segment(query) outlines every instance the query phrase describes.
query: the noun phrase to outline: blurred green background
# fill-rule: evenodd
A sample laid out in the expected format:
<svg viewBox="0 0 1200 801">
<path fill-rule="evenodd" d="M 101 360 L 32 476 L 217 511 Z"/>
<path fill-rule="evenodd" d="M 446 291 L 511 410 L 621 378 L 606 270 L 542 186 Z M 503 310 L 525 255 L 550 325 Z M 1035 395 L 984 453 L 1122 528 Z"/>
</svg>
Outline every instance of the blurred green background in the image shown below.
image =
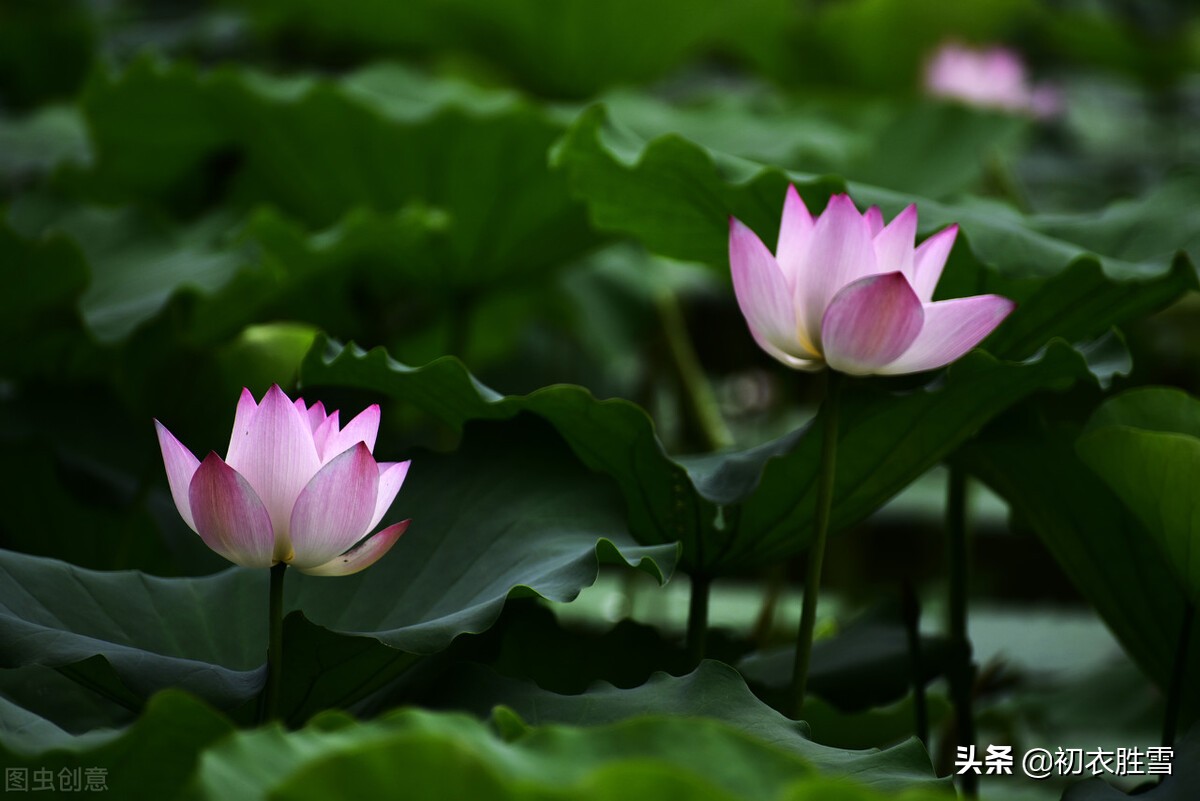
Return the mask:
<svg viewBox="0 0 1200 801">
<path fill-rule="evenodd" d="M 672 134 L 715 154 L 721 178 L 736 184 L 739 165 L 763 164 L 987 215 L 1103 255 L 1110 273 L 1196 251 L 1200 236 L 1200 19 L 1194 3 L 1138 0 L 824 0 L 656 0 L 425 0 L 160 2 L 0 0 L 0 547 L 99 569 L 135 568 L 157 575 L 204 575 L 225 567 L 178 519 L 167 492 L 150 419 L 159 418 L 196 451 L 223 450 L 239 388 L 296 387 L 298 367 L 318 333 L 387 352 L 409 366 L 456 355 L 481 382 L 507 395 L 567 382 L 642 405 L 670 454 L 698 454 L 720 444 L 748 447 L 795 430 L 816 408 L 813 381 L 782 369 L 757 349 L 742 325 L 724 265 L 706 243 L 670 249 L 606 215 L 597 195 L 623 190 L 584 182 L 563 142 L 595 104 L 604 104 L 613 154 L 636 159 L 641 142 Z M 1033 745 L 1142 745 L 1156 741 L 1161 697 L 1128 659 L 1022 509 L 973 485 L 975 639 L 983 733 Z M 831 545 L 821 632 L 838 633 L 896 603 L 904 581 L 926 600 L 925 630 L 939 631 L 944 581 L 941 541 L 945 470 L 938 467 Z M 933 49 L 947 41 L 1011 47 L 1025 58 L 1032 83 L 1055 87 L 1063 110 L 1047 120 L 927 98 L 920 77 Z M 1180 290 L 1161 312 L 1120 322 L 1132 366 L 1112 387 L 1165 383 L 1200 393 L 1200 307 Z M 676 640 L 686 624 L 686 579 L 661 588 L 614 571 L 558 617 L 596 636 L 623 620 L 649 625 Z M 785 591 L 773 618 L 762 613 L 772 582 L 801 573 L 794 558 L 771 574 L 749 569 L 716 582 L 711 617 L 735 662 L 749 647 L 786 641 L 799 600 Z M 907 700 L 879 710 L 832 708 L 815 728 L 833 745 L 886 744 L 908 731 Z M 388 455 L 454 448 L 459 433 L 415 404 L 390 400 L 383 416 Z M 1087 419 L 1102 390 L 1081 386 L 1014 411 L 992 433 Z M 1043 264 L 999 232 L 1003 280 L 1023 286 L 1046 280 Z M 947 279 L 997 267 L 988 254 L 959 245 Z M 698 181 L 667 186 L 724 222 L 724 209 Z M 353 409 L 378 398 L 368 390 L 317 388 L 327 405 Z M 742 670 L 769 690 L 780 671 L 752 658 Z M 945 694 L 934 685 L 934 722 L 946 726 Z"/>
</svg>

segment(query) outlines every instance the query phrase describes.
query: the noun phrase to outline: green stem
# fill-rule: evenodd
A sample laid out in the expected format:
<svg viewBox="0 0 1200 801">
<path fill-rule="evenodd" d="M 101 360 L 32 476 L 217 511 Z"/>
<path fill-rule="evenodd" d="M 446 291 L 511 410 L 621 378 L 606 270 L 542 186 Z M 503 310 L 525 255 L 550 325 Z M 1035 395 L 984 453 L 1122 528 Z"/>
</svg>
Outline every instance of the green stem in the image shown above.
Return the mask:
<svg viewBox="0 0 1200 801">
<path fill-rule="evenodd" d="M 1176 735 L 1180 711 L 1183 705 L 1183 695 L 1191 633 L 1195 620 L 1196 606 L 1188 600 L 1185 605 L 1182 624 L 1178 640 L 1172 676 L 1167 698 L 1162 737 L 1162 746 L 1173 747 Z"/>
<path fill-rule="evenodd" d="M 790 709 L 797 720 L 802 713 L 810 664 L 820 584 L 833 496 L 839 417 L 839 395 L 842 378 L 838 372 L 830 370 L 827 374 L 825 393 L 819 412 L 823 420 L 823 428 L 816 503 L 813 541 L 808 553 L 806 576 L 803 594 L 803 603 L 797 641 Z"/>
<path fill-rule="evenodd" d="M 287 564 L 279 561 L 270 570 L 269 608 L 268 612 L 269 636 L 267 662 L 268 673 L 263 695 L 261 718 L 263 722 L 278 719 L 278 712 L 283 663 L 283 592 L 284 580 Z"/>
<path fill-rule="evenodd" d="M 910 659 L 910 668 L 914 707 L 914 727 L 917 738 L 928 748 L 928 719 L 922 650 L 920 636 L 920 619 L 921 611 L 919 599 L 911 581 L 905 580 L 902 589 L 902 599 L 903 613 Z"/>
<path fill-rule="evenodd" d="M 948 622 L 951 661 L 948 675 L 955 714 L 956 742 L 957 746 L 973 746 L 975 741 L 973 712 L 974 668 L 967 625 L 968 579 L 967 477 L 965 471 L 953 466 L 949 474 L 947 500 L 947 545 L 949 576 L 949 599 Z M 978 797 L 978 776 L 969 770 L 961 778 L 963 795 L 969 798 Z"/>
<path fill-rule="evenodd" d="M 774 623 L 779 600 L 783 592 L 787 575 L 787 562 L 777 562 L 768 568 L 765 580 L 766 584 L 763 601 L 761 608 L 752 633 L 752 640 L 760 649 L 765 648 L 769 640 Z"/>
<path fill-rule="evenodd" d="M 733 438 L 721 415 L 711 386 L 701 366 L 688 332 L 676 295 L 668 289 L 657 293 L 656 304 L 660 322 L 683 395 L 683 411 L 703 439 L 706 450 L 713 451 L 722 449 L 733 445 Z"/>
<path fill-rule="evenodd" d="M 711 579 L 706 575 L 698 573 L 691 576 L 691 591 L 687 632 L 687 645 L 690 658 L 693 664 L 697 664 L 705 657 L 706 639 L 708 624 L 709 602 Z"/>
</svg>

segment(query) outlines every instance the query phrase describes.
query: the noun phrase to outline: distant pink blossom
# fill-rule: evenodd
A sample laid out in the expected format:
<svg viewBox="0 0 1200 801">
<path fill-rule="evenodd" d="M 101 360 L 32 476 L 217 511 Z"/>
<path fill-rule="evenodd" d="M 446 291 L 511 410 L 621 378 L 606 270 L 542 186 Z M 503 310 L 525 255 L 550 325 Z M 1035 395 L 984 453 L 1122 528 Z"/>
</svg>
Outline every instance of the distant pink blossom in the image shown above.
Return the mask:
<svg viewBox="0 0 1200 801">
<path fill-rule="evenodd" d="M 213 451 L 201 462 L 158 421 L 154 421 L 172 495 L 181 517 L 213 551 L 241 566 L 261 568 L 283 562 L 312 575 L 347 575 L 368 567 L 384 555 L 407 528 L 409 521 L 398 523 L 367 537 L 389 508 L 406 476 L 410 462 L 377 463 L 372 455 L 380 420 L 380 408 L 373 404 L 341 428 L 337 410 L 328 415 L 320 401 L 307 408 L 302 398 L 293 403 L 278 386 L 272 386 L 259 404 L 245 388 L 238 403 L 229 447 L 224 460 Z"/>
<path fill-rule="evenodd" d="M 1007 48 L 996 46 L 985 49 L 975 49 L 951 42 L 942 45 L 927 63 L 924 78 L 926 92 L 934 96 L 959 101 L 969 105 L 1029 114 L 1042 118 L 1054 116 L 1062 110 L 1062 97 L 1056 88 L 1046 85 L 1034 86 L 1030 83 L 1025 64 L 1017 53 Z"/>
<path fill-rule="evenodd" d="M 932 296 L 955 239 L 958 226 L 945 228 L 914 247 L 918 210 L 911 204 L 886 225 L 878 206 L 861 214 L 846 194 L 832 196 L 824 212 L 813 219 L 794 186 L 787 190 L 776 252 L 772 254 L 753 231 L 736 219 L 730 219 L 729 255 L 736 298 L 754 339 L 773 358 L 794 369 L 816 370 L 826 365 L 845 374 L 907 374 L 935 369 L 958 359 L 992 332 L 1014 308 L 1014 302 L 994 294 L 932 302 Z"/>
</svg>

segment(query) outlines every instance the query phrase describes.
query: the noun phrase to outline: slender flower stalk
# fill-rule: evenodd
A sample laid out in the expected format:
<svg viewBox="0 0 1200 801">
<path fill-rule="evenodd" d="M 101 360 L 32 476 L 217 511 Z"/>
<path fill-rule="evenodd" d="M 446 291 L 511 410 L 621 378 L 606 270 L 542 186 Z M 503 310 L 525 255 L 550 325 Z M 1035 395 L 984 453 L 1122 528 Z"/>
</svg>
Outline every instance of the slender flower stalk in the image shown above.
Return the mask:
<svg viewBox="0 0 1200 801">
<path fill-rule="evenodd" d="M 821 578 L 833 497 L 839 423 L 839 397 L 842 377 L 832 370 L 827 377 L 825 396 L 819 410 L 823 428 L 813 540 L 808 553 L 806 576 L 803 592 L 803 602 L 795 654 L 791 704 L 792 715 L 798 720 L 802 714 L 810 665 Z"/>
<path fill-rule="evenodd" d="M 928 748 L 929 742 L 927 701 L 926 699 L 924 662 L 920 634 L 921 603 L 911 580 L 905 580 L 902 586 L 902 607 L 910 665 L 914 712 L 914 732 L 919 741 Z"/>
<path fill-rule="evenodd" d="M 702 439 L 704 447 L 711 452 L 730 447 L 733 443 L 733 438 L 722 416 L 712 388 L 700 364 L 675 293 L 669 289 L 663 289 L 654 297 L 668 351 L 680 385 L 680 412 L 685 421 L 690 421 Z"/>
<path fill-rule="evenodd" d="M 711 579 L 702 573 L 695 573 L 690 576 L 691 581 L 689 609 L 686 640 L 690 661 L 696 665 L 705 658 L 710 597 Z"/>
<path fill-rule="evenodd" d="M 949 575 L 948 632 L 950 643 L 950 662 L 948 673 L 952 703 L 954 708 L 956 741 L 957 746 L 969 747 L 975 745 L 975 727 L 973 713 L 975 670 L 967 624 L 968 614 L 968 586 L 969 574 L 967 476 L 960 468 L 952 467 L 949 474 L 946 505 L 947 557 Z M 966 798 L 978 797 L 978 777 L 972 771 L 966 771 L 961 778 L 961 788 Z"/>
<path fill-rule="evenodd" d="M 277 719 L 279 712 L 279 700 L 281 693 L 283 661 L 283 633 L 282 629 L 283 609 L 283 589 L 287 563 L 279 562 L 271 567 L 268 612 L 268 636 L 267 679 L 262 698 L 261 722 Z"/>
<path fill-rule="evenodd" d="M 698 433 L 706 450 L 715 451 L 732 446 L 732 436 L 721 415 L 712 387 L 704 373 L 689 334 L 678 299 L 672 290 L 664 289 L 656 295 L 655 301 L 668 351 L 680 386 L 680 412 L 682 419 Z M 691 574 L 689 609 L 686 642 L 691 661 L 697 665 L 705 657 L 709 611 L 711 578 L 699 570 Z"/>
</svg>

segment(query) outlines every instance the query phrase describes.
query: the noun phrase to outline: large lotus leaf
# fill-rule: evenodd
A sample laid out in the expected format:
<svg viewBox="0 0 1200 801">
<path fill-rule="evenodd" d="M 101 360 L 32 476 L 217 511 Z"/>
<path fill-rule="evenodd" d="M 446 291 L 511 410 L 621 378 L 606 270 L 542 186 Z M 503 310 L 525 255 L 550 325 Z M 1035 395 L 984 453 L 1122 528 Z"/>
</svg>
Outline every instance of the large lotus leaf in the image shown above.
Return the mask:
<svg viewBox="0 0 1200 801">
<path fill-rule="evenodd" d="M 38 337 L 24 337 L 25 348 L 4 348 L 0 355 L 0 365 L 9 376 L 44 370 L 46 361 L 60 369 L 75 362 L 79 353 L 82 325 L 76 306 L 78 297 L 85 291 L 89 280 L 86 259 L 75 244 L 64 234 L 51 234 L 34 239 L 23 236 L 6 219 L 0 222 L 0 282 L 6 289 L 0 296 L 0 337 L 13 342 L 32 328 L 37 327 Z"/>
<path fill-rule="evenodd" d="M 0 585 L 0 663 L 4 668 L 36 664 L 54 667 L 72 666 L 100 655 L 112 669 L 102 684 L 94 679 L 94 662 L 87 674 L 96 689 L 131 704 L 169 686 L 182 686 L 222 706 L 250 697 L 262 686 L 266 633 L 265 615 L 254 613 L 264 606 L 267 588 L 265 571 L 233 570 L 201 579 L 164 579 L 132 571 L 101 572 L 82 569 L 61 561 L 2 551 L 0 557 L 4 580 Z"/>
<path fill-rule="evenodd" d="M 87 790 L 86 772 L 90 771 L 104 780 L 105 791 L 123 799 L 152 799 L 175 798 L 186 788 L 204 751 L 234 730 L 229 720 L 188 694 L 170 690 L 151 698 L 139 720 L 124 729 L 102 729 L 75 736 L 13 703 L 0 697 L 0 758 L 6 767 L 25 770 L 28 778 L 36 771 L 49 771 L 50 784 L 64 793 Z"/>
<path fill-rule="evenodd" d="M 137 716 L 133 711 L 81 685 L 57 670 L 38 665 L 0 670 L 0 701 L 4 706 L 0 743 L 11 751 L 25 753 L 70 746 L 77 736 L 101 730 L 115 729 L 128 725 Z"/>
<path fill-rule="evenodd" d="M 128 728 L 72 735 L 12 703 L 0 700 L 0 746 L 10 764 L 72 769 L 81 766 L 106 768 L 109 788 L 133 799 L 175 794 L 197 766 L 199 771 L 193 788 L 206 798 L 261 798 L 284 781 L 297 788 L 315 763 L 323 774 L 330 758 L 350 758 L 379 746 L 396 756 L 408 751 L 396 739 L 421 754 L 417 766 L 403 785 L 420 798 L 419 787 L 448 788 L 441 761 L 451 755 L 462 772 L 461 749 L 440 737 L 426 744 L 405 735 L 440 733 L 499 766 L 502 779 L 523 781 L 534 775 L 555 785 L 574 783 L 579 774 L 640 754 L 668 766 L 672 773 L 699 774 L 701 788 L 711 782 L 740 798 L 776 798 L 790 782 L 814 774 L 851 778 L 859 785 L 895 794 L 905 787 L 920 797 L 941 797 L 925 752 L 913 741 L 886 751 L 843 751 L 817 745 L 804 738 L 804 725 L 789 721 L 756 700 L 733 669 L 708 661 L 692 674 L 675 679 L 660 673 L 642 687 L 624 691 L 600 684 L 580 696 L 561 696 L 466 665 L 452 672 L 448 681 L 461 683 L 462 704 L 488 714 L 495 703 L 508 703 L 527 714 L 528 725 L 509 711 L 498 712 L 497 723 L 513 742 L 505 743 L 481 723 L 459 716 L 413 712 L 392 713 L 370 724 L 356 724 L 342 715 L 326 713 L 300 732 L 287 733 L 276 727 L 236 733 L 217 744 L 232 729 L 228 721 L 186 695 L 172 691 L 151 699 L 142 717 Z M 880 797 L 864 791 L 864 800 Z"/>
<path fill-rule="evenodd" d="M 410 529 L 386 561 L 337 582 L 295 575 L 288 588 L 289 605 L 303 610 L 308 619 L 335 631 L 367 634 L 408 653 L 430 653 L 444 648 L 461 632 L 483 631 L 495 620 L 509 592 L 516 588 L 557 601 L 568 601 L 597 578 L 597 557 L 641 567 L 662 581 L 671 573 L 677 548 L 674 543 L 639 548 L 630 539 L 612 486 L 579 467 L 568 451 L 532 420 L 528 426 L 480 428 L 468 434 L 467 445 L 451 456 L 424 455 L 415 460 L 404 488 L 385 520 L 413 519 Z"/>
<path fill-rule="evenodd" d="M 428 263 L 448 232 L 445 214 L 417 205 L 384 214 L 360 207 L 329 228 L 313 234 L 272 208 L 259 209 L 243 222 L 221 212 L 185 225 L 176 225 L 130 206 L 107 207 L 56 202 L 35 195 L 18 198 L 8 211 L 9 226 L 0 231 L 0 251 L 6 255 L 0 273 L 14 288 L 13 301 L 5 304 L 4 330 L 16 335 L 38 326 L 39 353 L 57 343 L 56 363 L 82 361 L 62 352 L 67 343 L 82 350 L 95 340 L 107 347 L 127 342 L 136 330 L 168 315 L 172 333 L 189 344 L 222 342 L 257 321 L 287 319 L 360 336 L 380 336 L 379 321 L 391 318 L 390 306 L 418 296 L 433 305 L 447 302 L 454 283 Z M 176 314 L 161 315 L 171 301 L 176 301 Z M 22 352 L 22 360 L 38 361 Z"/>
<path fill-rule="evenodd" d="M 0 116 L 0 176 L 6 182 L 19 183 L 48 172 L 61 163 L 86 164 L 90 158 L 90 148 L 82 118 L 75 109 L 65 106 L 54 105 L 44 107 L 26 116 L 11 118 Z"/>
<path fill-rule="evenodd" d="M 406 652 L 426 654 L 446 647 L 459 634 L 483 631 L 493 623 L 510 593 L 535 594 L 566 602 L 595 580 L 599 558 L 641 565 L 661 579 L 671 571 L 677 546 L 639 547 L 629 539 L 620 512 L 620 503 L 606 483 L 582 468 L 553 435 L 534 425 L 470 432 L 462 451 L 449 456 L 419 455 L 388 520 L 413 518 L 411 529 L 384 560 L 358 575 L 336 579 L 288 575 L 287 605 L 334 632 L 369 637 Z M 5 668 L 33 664 L 55 666 L 132 706 L 165 686 L 184 687 L 219 705 L 232 705 L 253 695 L 261 688 L 265 650 L 266 572 L 236 568 L 205 578 L 162 579 L 135 572 L 96 572 L 53 560 L 0 551 L 5 580 L 0 585 L 0 662 Z"/>
<path fill-rule="evenodd" d="M 641 686 L 624 689 L 599 681 L 582 694 L 562 695 L 545 690 L 530 682 L 508 678 L 473 664 L 463 664 L 447 676 L 443 690 L 445 702 L 455 708 L 485 714 L 498 704 L 510 708 L 531 725 L 566 724 L 577 726 L 602 726 L 644 715 L 665 715 L 692 719 L 703 717 L 715 719 L 808 761 L 823 774 L 847 776 L 886 791 L 915 786 L 938 787 L 925 749 L 914 739 L 886 750 L 848 751 L 821 745 L 809 739 L 806 725 L 786 718 L 755 697 L 735 670 L 719 662 L 707 660 L 689 674 L 678 677 L 656 672 Z"/>
<path fill-rule="evenodd" d="M 402 786 L 407 797 L 525 797 L 529 791 L 539 798 L 616 797 L 613 790 L 622 786 L 625 798 L 698 797 L 765 799 L 802 796 L 800 790 L 829 789 L 813 770 L 823 770 L 821 747 L 805 746 L 797 724 L 789 723 L 757 703 L 729 668 L 722 669 L 729 683 L 707 683 L 709 692 L 742 691 L 732 697 L 691 696 L 692 710 L 674 709 L 691 688 L 686 686 L 664 698 L 650 692 L 640 693 L 649 708 L 604 691 L 592 702 L 587 695 L 561 699 L 577 709 L 569 726 L 544 723 L 530 728 L 510 709 L 499 710 L 496 719 L 502 738 L 474 717 L 409 710 L 394 712 L 367 724 L 354 724 L 343 718 L 326 716 L 289 735 L 276 727 L 237 734 L 207 753 L 194 785 L 203 797 L 220 799 L 311 798 L 348 793 L 373 797 Z M 898 770 L 889 755 L 845 754 L 844 765 L 859 760 L 853 783 L 837 782 L 848 799 L 877 797 L 865 784 L 911 788 L 912 798 L 945 797 L 929 774 L 928 761 L 919 745 L 907 755 L 924 761 L 924 770 L 909 766 Z M 754 707 L 780 719 L 778 728 L 745 726 L 758 714 Z M 609 774 L 615 784 L 597 794 L 597 774 Z M 720 718 L 720 707 L 741 710 L 730 723 Z M 600 715 L 586 721 L 588 705 Z M 718 720 L 703 716 L 717 708 Z M 647 772 L 659 779 L 647 783 Z"/>
<path fill-rule="evenodd" d="M 1179 390 L 1150 388 L 1130 391 L 1107 401 L 1095 414 L 1076 446 L 1084 462 L 1094 470 L 1142 522 L 1147 532 L 1157 541 L 1182 588 L 1195 605 L 1200 603 L 1200 505 L 1196 488 L 1200 485 L 1200 402 Z"/>
<path fill-rule="evenodd" d="M 371 53 L 458 50 L 490 64 L 491 69 L 538 92 L 559 96 L 585 97 L 604 87 L 645 82 L 675 68 L 699 51 L 715 47 L 744 50 L 749 58 L 761 57 L 761 50 L 778 50 L 796 10 L 781 0 L 758 0 L 734 5 L 715 0 L 664 0 L 650 5 L 624 0 L 414 0 L 401 8 L 383 0 L 329 6 L 314 0 L 243 3 L 263 28 L 290 41 L 301 35 L 306 41 L 341 51 L 348 46 Z"/>
<path fill-rule="evenodd" d="M 651 626 L 628 618 L 605 630 L 560 625 L 553 611 L 543 605 L 513 604 L 487 634 L 454 653 L 458 658 L 485 664 L 502 675 L 525 679 L 554 694 L 571 695 L 582 693 L 598 681 L 621 688 L 639 687 L 659 671 L 679 676 L 695 668 L 695 658 L 680 639 Z M 913 732 L 912 704 L 903 705 L 912 688 L 912 674 L 904 631 L 888 609 L 862 614 L 844 630 L 815 643 L 809 685 L 819 701 L 805 707 L 806 721 L 815 708 L 821 726 L 813 724 L 814 740 L 829 744 L 829 737 L 847 739 L 853 728 L 852 720 L 874 720 L 882 726 L 859 734 L 859 748 L 899 741 Z M 717 629 L 707 639 L 706 657 L 735 665 L 761 698 L 780 707 L 792 677 L 792 666 L 784 648 L 750 652 L 751 645 Z M 421 684 L 407 680 L 384 698 L 372 699 L 376 706 L 410 701 L 433 707 L 460 708 L 460 694 L 476 680 L 470 675 L 448 679 L 428 676 Z M 946 656 L 945 637 L 923 636 L 923 676 L 926 683 L 943 673 Z M 482 705 L 465 707 L 479 712 Z M 498 695 L 495 703 L 509 703 Z"/>
<path fill-rule="evenodd" d="M 519 684 L 495 679 L 481 664 L 504 676 L 519 678 L 555 695 L 580 695 L 599 682 L 627 690 L 646 684 L 656 672 L 680 677 L 697 667 L 684 642 L 649 625 L 627 618 L 606 631 L 558 624 L 555 611 L 542 604 L 507 607 L 503 618 L 484 637 L 472 642 L 469 650 L 448 651 L 459 663 L 435 672 L 421 671 L 389 692 L 373 701 L 376 709 L 409 701 L 427 707 L 487 712 L 489 704 L 513 702 L 503 691 Z M 914 707 L 906 646 L 874 614 L 863 626 L 857 619 L 848 630 L 816 642 L 804 715 L 816 743 L 839 748 L 860 749 L 891 746 L 913 735 Z M 743 659 L 751 645 L 717 628 L 706 639 L 706 658 L 734 665 L 758 697 L 777 708 L 783 705 L 792 665 L 772 655 L 768 663 L 752 654 Z M 927 674 L 940 674 L 945 652 L 943 637 L 927 636 L 924 643 Z M 949 704 L 943 695 L 931 691 L 926 702 L 933 726 L 949 715 Z M 844 712 L 823 699 L 845 700 L 844 707 L 861 708 L 865 698 L 879 704 L 858 712 Z M 871 642 L 872 635 L 882 635 L 879 642 Z M 706 662 L 700 670 L 715 670 Z M 486 695 L 494 686 L 498 695 Z"/>
<path fill-rule="evenodd" d="M 646 140 L 672 133 L 717 152 L 814 174 L 833 173 L 857 181 L 936 199 L 978 187 L 991 163 L 1021 143 L 1030 121 L 1021 116 L 951 104 L 834 96 L 786 100 L 751 84 L 732 94 L 726 90 L 667 103 L 640 92 L 626 91 L 604 95 L 603 101 L 614 121 Z"/>
<path fill-rule="evenodd" d="M 8 215 L 14 227 L 29 238 L 64 235 L 76 243 L 87 261 L 89 276 L 87 287 L 79 297 L 79 311 L 91 334 L 105 344 L 124 339 L 140 324 L 157 314 L 173 294 L 185 287 L 208 294 L 225 285 L 249 259 L 246 250 L 223 241 L 230 222 L 220 215 L 179 230 L 159 224 L 132 208 L 75 207 L 66 209 L 34 199 L 14 204 Z"/>
<path fill-rule="evenodd" d="M 78 304 L 91 332 L 105 344 L 123 340 L 181 294 L 200 295 L 200 301 L 182 305 L 185 335 L 201 343 L 230 336 L 248 324 L 283 317 L 351 335 L 391 342 L 396 318 L 411 328 L 438 321 L 446 305 L 460 309 L 483 293 L 510 289 L 521 279 L 537 279 L 595 245 L 581 205 L 569 197 L 564 176 L 548 169 L 546 151 L 565 129 L 558 115 L 525 102 L 511 92 L 479 89 L 463 82 L 426 78 L 399 66 L 377 66 L 333 81 L 312 78 L 278 79 L 233 67 L 200 74 L 192 68 L 139 58 L 120 74 L 100 73 L 92 80 L 81 102 L 94 143 L 95 163 L 68 171 L 62 182 L 105 206 L 51 204 L 23 199 L 12 214 L 27 237 L 66 232 L 85 255 L 90 278 Z M 156 203 L 190 220 L 178 226 L 138 210 Z"/>
<path fill-rule="evenodd" d="M 138 59 L 118 78 L 102 70 L 94 71 L 79 99 L 92 142 L 94 159 L 81 183 L 99 201 L 111 203 L 139 198 L 160 198 L 170 190 L 193 206 L 212 201 L 223 190 L 231 159 L 227 154 L 235 141 L 214 104 L 196 91 L 197 76 L 194 69 L 156 69 L 149 60 Z"/>
<path fill-rule="evenodd" d="M 582 693 L 599 680 L 620 687 L 636 687 L 660 670 L 677 676 L 695 668 L 695 660 L 680 638 L 653 626 L 627 618 L 604 630 L 596 626 L 560 624 L 555 610 L 543 604 L 523 603 L 507 606 L 504 615 L 488 633 L 457 652 L 458 660 L 481 664 L 507 676 L 517 676 L 551 692 L 568 695 Z M 405 687 L 382 702 L 413 701 L 432 708 L 469 708 L 457 706 L 458 694 L 464 687 L 463 681 L 447 680 L 445 670 L 418 686 Z M 727 643 L 718 631 L 708 641 L 708 654 L 732 659 L 745 648 L 739 643 Z"/>
<path fill-rule="evenodd" d="M 1025 358 L 1055 335 L 1073 341 L 1096 337 L 1117 323 L 1152 312 L 1197 284 L 1194 265 L 1200 240 L 1197 227 L 1179 214 L 1182 197 L 1200 198 L 1200 179 L 1184 178 L 1143 199 L 1120 204 L 1101 215 L 1028 217 L 995 200 L 969 199 L 948 204 L 893 190 L 781 170 L 711 151 L 671 133 L 648 142 L 610 123 L 606 109 L 597 105 L 580 116 L 554 151 L 554 162 L 569 173 L 574 192 L 587 202 L 593 223 L 600 229 L 631 235 L 656 252 L 678 259 L 705 262 L 725 272 L 728 264 L 728 216 L 735 216 L 754 228 L 767 243 L 775 240 L 787 183 L 795 183 L 813 212 L 819 212 L 830 193 L 848 191 L 860 205 L 878 204 L 889 217 L 916 201 L 922 233 L 958 222 L 968 250 L 957 248 L 939 289 L 939 296 L 998 291 L 1020 302 L 1019 308 L 997 333 L 1006 346 L 996 354 L 1009 358 Z M 1080 297 L 1092 298 L 1087 315 L 1075 314 Z M 1069 283 L 1062 270 L 1076 260 Z M 1189 255 L 1172 262 L 1181 249 Z"/>
<path fill-rule="evenodd" d="M 1082 595 L 1091 603 L 1135 662 L 1162 689 L 1169 685 L 1181 628 L 1186 596 L 1177 583 L 1170 580 L 1172 565 L 1139 520 L 1081 460 L 1074 450 L 1078 431 L 1064 426 L 1053 427 L 1017 417 L 997 422 L 959 452 L 962 464 L 1008 502 L 1017 516 L 1035 531 Z M 1200 691 L 1185 683 L 1182 721 L 1193 720 L 1200 716 Z M 1191 637 L 1190 664 L 1200 664 L 1200 623 L 1194 625 Z"/>
<path fill-rule="evenodd" d="M 461 83 L 431 79 L 399 66 L 377 66 L 335 81 L 302 77 L 278 80 L 249 70 L 226 68 L 202 74 L 188 68 L 141 59 L 119 75 L 102 75 L 92 82 L 82 102 L 96 143 L 96 169 L 80 178 L 85 186 L 128 197 L 163 197 L 186 206 L 228 199 L 245 207 L 267 202 L 312 227 L 328 227 L 360 207 L 388 214 L 419 203 L 445 213 L 444 234 L 409 268 L 436 272 L 447 286 L 485 286 L 515 275 L 534 275 L 588 249 L 594 242 L 581 207 L 569 197 L 563 176 L 549 169 L 545 153 L 565 128 L 553 115 L 509 92 L 480 90 Z M 162 136 L 160 98 L 176 111 L 171 126 L 182 120 L 178 136 Z"/>
<path fill-rule="evenodd" d="M 445 232 L 445 220 L 442 214 L 420 207 L 406 207 L 396 212 L 381 213 L 365 208 L 354 209 L 332 227 L 314 233 L 270 207 L 254 211 L 239 230 L 239 241 L 253 247 L 259 255 L 258 263 L 233 275 L 221 288 L 189 305 L 189 336 L 200 342 L 219 341 L 241 330 L 248 323 L 277 319 L 301 321 L 324 330 L 354 332 L 359 336 L 386 338 L 380 322 L 393 318 L 392 310 L 416 297 L 435 303 L 447 301 L 444 275 L 423 269 L 435 237 Z"/>
<path fill-rule="evenodd" d="M 645 411 L 625 400 L 596 400 L 586 389 L 570 386 L 549 387 L 525 396 L 502 396 L 475 380 L 456 360 L 442 359 L 416 369 L 395 362 L 380 348 L 369 353 L 318 339 L 302 367 L 302 381 L 307 384 L 361 387 L 412 404 L 457 428 L 470 419 L 506 419 L 526 410 L 549 420 L 586 464 L 613 477 L 624 493 L 633 534 L 643 543 L 683 542 L 687 568 L 717 574 L 771 563 L 804 550 L 810 537 L 821 429 L 811 425 L 760 446 L 708 456 L 674 459 L 666 454 Z M 1038 358 L 1026 363 L 1000 362 L 979 351 L 952 367 L 941 381 L 910 392 L 892 392 L 868 385 L 850 387 L 844 399 L 844 415 L 832 525 L 838 529 L 864 517 L 934 464 L 996 414 L 1035 391 L 1088 375 L 1082 356 L 1057 342 Z"/>
</svg>

